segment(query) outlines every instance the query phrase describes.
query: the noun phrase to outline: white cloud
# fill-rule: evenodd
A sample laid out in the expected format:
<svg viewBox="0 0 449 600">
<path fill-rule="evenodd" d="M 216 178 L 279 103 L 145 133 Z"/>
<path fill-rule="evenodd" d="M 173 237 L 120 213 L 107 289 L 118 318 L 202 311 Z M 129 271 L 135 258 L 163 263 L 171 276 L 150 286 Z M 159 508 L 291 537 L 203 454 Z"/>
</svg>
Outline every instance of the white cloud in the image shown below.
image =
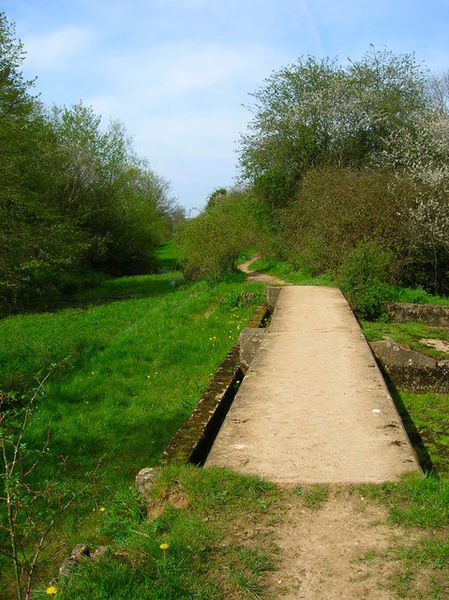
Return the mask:
<svg viewBox="0 0 449 600">
<path fill-rule="evenodd" d="M 39 35 L 30 35 L 24 39 L 24 43 L 27 53 L 26 63 L 28 68 L 39 70 L 60 70 L 66 68 L 71 61 L 91 48 L 94 38 L 93 32 L 86 27 L 67 26 L 50 33 Z"/>
</svg>

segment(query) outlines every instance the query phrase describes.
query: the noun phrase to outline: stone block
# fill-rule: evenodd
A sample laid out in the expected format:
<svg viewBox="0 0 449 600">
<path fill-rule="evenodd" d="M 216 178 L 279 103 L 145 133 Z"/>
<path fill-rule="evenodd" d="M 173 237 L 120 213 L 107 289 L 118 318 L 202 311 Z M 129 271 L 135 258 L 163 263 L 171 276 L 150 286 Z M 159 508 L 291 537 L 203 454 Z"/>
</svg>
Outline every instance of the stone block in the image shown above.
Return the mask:
<svg viewBox="0 0 449 600">
<path fill-rule="evenodd" d="M 427 324 L 431 326 L 449 327 L 449 306 L 441 305 L 420 304 L 410 303 L 388 303 L 386 309 L 389 320 L 393 322 L 398 322 L 415 321 Z"/>
<path fill-rule="evenodd" d="M 418 393 L 423 393 L 427 391 L 434 391 L 438 393 L 449 393 L 449 360 L 436 360 L 419 352 L 405 348 L 391 340 L 382 341 L 370 342 L 370 346 L 380 365 L 396 387 Z"/>
<path fill-rule="evenodd" d="M 140 471 L 136 476 L 135 485 L 136 489 L 143 499 L 148 502 L 150 499 L 151 491 L 159 474 L 160 469 L 156 467 L 154 468 L 145 468 Z"/>
<path fill-rule="evenodd" d="M 265 329 L 258 329 L 246 328 L 242 330 L 239 338 L 240 350 L 240 360 L 244 367 L 247 369 L 261 344 L 266 331 Z"/>
<path fill-rule="evenodd" d="M 282 287 L 267 287 L 265 290 L 265 295 L 267 300 L 267 304 L 271 312 L 272 311 L 273 311 L 275 307 L 279 297 L 280 292 L 282 289 Z"/>
</svg>

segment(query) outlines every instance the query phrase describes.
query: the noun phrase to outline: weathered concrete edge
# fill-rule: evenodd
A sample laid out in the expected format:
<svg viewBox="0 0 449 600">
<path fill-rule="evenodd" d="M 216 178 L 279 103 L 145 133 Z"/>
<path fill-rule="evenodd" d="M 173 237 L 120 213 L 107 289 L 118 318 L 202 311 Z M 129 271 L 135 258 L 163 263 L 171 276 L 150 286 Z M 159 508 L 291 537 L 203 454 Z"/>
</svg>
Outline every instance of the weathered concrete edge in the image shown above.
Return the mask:
<svg viewBox="0 0 449 600">
<path fill-rule="evenodd" d="M 387 380 L 385 379 L 384 372 L 372 348 L 368 341 L 363 334 L 361 327 L 360 330 L 360 334 L 365 340 L 369 350 L 373 357 L 380 375 L 384 389 L 390 398 L 393 409 L 396 414 L 398 422 L 404 434 L 405 439 L 407 442 L 410 452 L 414 459 L 418 472 L 422 474 L 423 472 L 419 458 L 414 446 L 413 445 L 406 429 L 400 413 L 395 401 L 388 387 Z"/>
<path fill-rule="evenodd" d="M 361 337 L 365 340 L 369 351 L 373 357 L 377 369 L 385 391 L 389 398 L 390 398 L 393 410 L 396 415 L 398 423 L 399 423 L 404 435 L 404 437 L 408 445 L 411 455 L 413 458 L 418 472 L 422 474 L 423 472 L 418 455 L 411 441 L 397 406 L 391 393 L 384 375 L 384 373 L 370 344 L 366 339 L 357 320 L 354 315 L 355 319 L 359 328 Z"/>
<path fill-rule="evenodd" d="M 209 441 L 215 430 L 219 430 L 246 370 L 245 365 L 242 364 L 240 356 L 240 338 L 230 350 L 220 365 L 205 391 L 200 398 L 198 404 L 184 423 L 168 444 L 162 455 L 160 464 L 175 463 L 179 464 L 191 462 L 195 464 L 201 464 L 203 455 L 208 452 Z M 245 328 L 257 329 L 262 327 L 269 311 L 266 305 L 258 305 Z"/>
<path fill-rule="evenodd" d="M 371 349 L 381 368 L 396 387 L 410 392 L 423 393 L 430 391 L 438 393 L 449 393 L 449 360 L 445 359 L 438 360 L 416 351 L 408 349 L 393 341 L 386 339 L 386 340 L 369 342 Z"/>
<path fill-rule="evenodd" d="M 449 327 L 449 305 L 416 304 L 414 303 L 402 303 L 397 302 L 386 304 L 386 311 L 390 322 L 397 322 L 416 321 L 433 326 L 440 326 Z"/>
</svg>

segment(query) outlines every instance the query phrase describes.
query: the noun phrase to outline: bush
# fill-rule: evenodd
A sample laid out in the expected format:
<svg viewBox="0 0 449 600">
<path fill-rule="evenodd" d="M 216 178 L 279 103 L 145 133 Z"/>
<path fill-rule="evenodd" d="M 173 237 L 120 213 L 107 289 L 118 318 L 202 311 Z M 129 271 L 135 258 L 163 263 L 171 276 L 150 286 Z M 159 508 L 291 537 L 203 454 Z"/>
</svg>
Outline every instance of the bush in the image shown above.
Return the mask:
<svg viewBox="0 0 449 600">
<path fill-rule="evenodd" d="M 405 180 L 402 186 L 391 186 L 394 175 L 381 170 L 360 170 L 324 168 L 309 171 L 305 176 L 304 181 L 293 203 L 283 212 L 279 223 L 282 253 L 280 257 L 315 275 L 328 271 L 335 274 L 347 253 L 365 238 L 376 239 L 386 246 L 395 248 L 395 257 L 398 265 L 406 264 L 409 253 L 409 233 L 404 219 L 399 218 L 398 213 L 408 205 L 408 190 Z"/>
<path fill-rule="evenodd" d="M 175 238 L 180 254 L 180 260 L 183 272 L 187 279 L 196 279 L 201 278 L 216 281 L 234 269 L 235 259 L 247 248 L 258 245 L 262 234 L 258 212 L 259 208 L 258 202 L 241 192 L 229 192 L 217 202 L 211 205 L 197 217 L 186 222 L 177 232 Z"/>
<path fill-rule="evenodd" d="M 393 253 L 376 240 L 362 240 L 353 250 L 349 252 L 343 261 L 338 274 L 338 281 L 341 288 L 346 293 L 351 306 L 359 316 L 368 319 L 374 319 L 381 316 L 385 301 L 389 299 L 393 272 Z"/>
</svg>

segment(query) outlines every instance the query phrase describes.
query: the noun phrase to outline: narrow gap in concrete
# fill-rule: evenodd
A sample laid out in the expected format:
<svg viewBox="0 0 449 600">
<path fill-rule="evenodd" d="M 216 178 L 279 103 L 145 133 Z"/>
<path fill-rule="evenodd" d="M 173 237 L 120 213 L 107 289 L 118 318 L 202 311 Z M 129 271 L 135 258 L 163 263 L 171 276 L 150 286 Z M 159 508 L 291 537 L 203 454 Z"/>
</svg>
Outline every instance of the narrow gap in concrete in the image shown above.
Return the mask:
<svg viewBox="0 0 449 600">
<path fill-rule="evenodd" d="M 273 315 L 273 311 L 268 308 L 267 309 L 263 317 L 259 326 L 259 328 L 266 328 L 270 325 L 272 316 Z"/>
<path fill-rule="evenodd" d="M 244 377 L 244 371 L 239 368 L 223 396 L 213 415 L 209 421 L 204 431 L 203 435 L 195 447 L 188 461 L 197 466 L 203 466 L 218 433 L 235 397 Z"/>
<path fill-rule="evenodd" d="M 245 372 L 241 366 L 230 383 L 214 413 L 208 423 L 201 437 L 189 458 L 189 463 L 199 466 L 203 466 L 214 443 L 217 435 L 227 415 L 245 375 Z M 257 329 L 269 327 L 273 311 L 272 307 L 267 307 L 261 319 L 256 310 Z"/>
</svg>

